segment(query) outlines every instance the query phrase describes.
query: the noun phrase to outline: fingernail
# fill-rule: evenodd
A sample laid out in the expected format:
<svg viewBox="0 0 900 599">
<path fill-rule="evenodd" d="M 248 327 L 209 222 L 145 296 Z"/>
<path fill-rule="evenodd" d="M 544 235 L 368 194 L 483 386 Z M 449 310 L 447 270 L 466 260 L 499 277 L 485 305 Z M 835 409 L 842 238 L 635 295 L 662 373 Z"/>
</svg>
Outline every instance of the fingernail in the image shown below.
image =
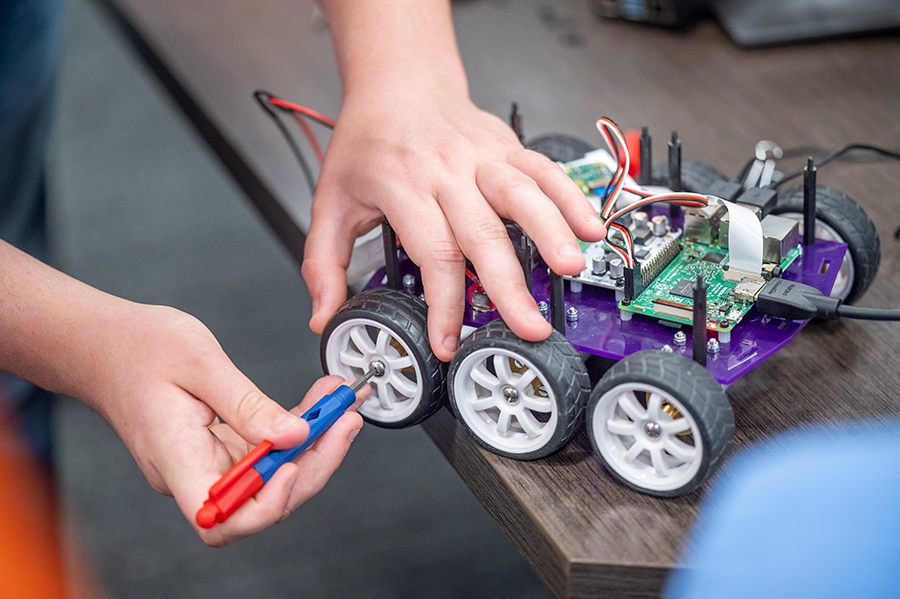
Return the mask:
<svg viewBox="0 0 900 599">
<path fill-rule="evenodd" d="M 456 352 L 458 348 L 459 342 L 459 338 L 455 336 L 447 336 L 443 341 L 442 345 L 444 349 L 450 352 Z"/>
<path fill-rule="evenodd" d="M 541 321 L 546 322 L 546 319 L 542 313 L 538 310 L 534 310 L 526 313 L 526 320 L 530 322 L 537 322 Z"/>
<path fill-rule="evenodd" d="M 602 222 L 598 215 L 595 214 L 586 218 L 586 225 L 593 227 L 602 226 Z"/>
<path fill-rule="evenodd" d="M 297 481 L 298 476 L 295 476 L 290 479 L 289 480 L 286 485 L 286 491 L 287 491 L 289 495 Z"/>
<path fill-rule="evenodd" d="M 352 429 L 348 437 L 349 441 L 352 443 L 359 433 L 361 429 L 355 428 L 353 429 Z"/>
<path fill-rule="evenodd" d="M 581 255 L 581 251 L 576 247 L 572 245 L 562 245 L 558 251 L 558 255 L 562 256 L 566 256 Z"/>
<path fill-rule="evenodd" d="M 280 433 L 283 432 L 295 424 L 299 419 L 299 418 L 290 413 L 286 413 L 273 422 L 271 426 L 271 430 L 276 433 Z"/>
</svg>

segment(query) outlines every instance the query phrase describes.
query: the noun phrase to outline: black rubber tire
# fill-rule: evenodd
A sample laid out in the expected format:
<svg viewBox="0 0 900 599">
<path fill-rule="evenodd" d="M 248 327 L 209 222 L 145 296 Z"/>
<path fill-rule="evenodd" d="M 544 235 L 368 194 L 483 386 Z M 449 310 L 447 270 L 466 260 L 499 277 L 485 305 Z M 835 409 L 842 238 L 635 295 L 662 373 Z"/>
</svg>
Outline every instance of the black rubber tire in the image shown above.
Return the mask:
<svg viewBox="0 0 900 599">
<path fill-rule="evenodd" d="M 544 155 L 556 162 L 561 162 L 565 163 L 582 158 L 586 154 L 596 149 L 595 147 L 584 141 L 574 137 L 562 134 L 552 134 L 539 137 L 529 140 L 525 143 L 525 147 Z"/>
<path fill-rule="evenodd" d="M 681 166 L 682 191 L 697 193 L 706 193 L 713 183 L 729 179 L 714 168 L 698 161 L 684 160 Z M 651 172 L 651 178 L 654 185 L 668 187 L 668 164 L 659 164 L 654 166 Z"/>
<path fill-rule="evenodd" d="M 384 325 L 394 336 L 400 338 L 409 348 L 410 354 L 421 372 L 422 393 L 419 404 L 411 414 L 402 420 L 387 422 L 373 419 L 363 414 L 365 420 L 379 427 L 393 429 L 409 427 L 420 423 L 435 413 L 446 402 L 445 385 L 447 364 L 440 361 L 432 352 L 427 332 L 427 306 L 420 298 L 386 288 L 378 288 L 365 291 L 348 300 L 328 323 L 322 337 L 320 352 L 323 369 L 329 375 L 328 357 L 328 345 L 336 328 L 342 324 L 355 319 L 368 319 Z"/>
<path fill-rule="evenodd" d="M 495 320 L 472 333 L 464 342 L 451 363 L 448 377 L 449 397 L 450 406 L 457 418 L 481 446 L 496 454 L 519 460 L 531 460 L 546 457 L 562 447 L 572 437 L 581 421 L 581 416 L 590 391 L 590 380 L 583 361 L 578 353 L 562 334 L 554 330 L 548 339 L 537 343 L 525 341 L 517 337 L 502 320 Z M 512 452 L 496 447 L 479 435 L 466 420 L 457 403 L 457 380 L 461 366 L 472 353 L 485 348 L 506 350 L 516 354 L 534 366 L 541 381 L 549 387 L 557 402 L 557 426 L 545 444 L 530 452 Z"/>
<path fill-rule="evenodd" d="M 721 386 L 704 368 L 694 361 L 679 354 L 646 349 L 627 356 L 607 371 L 594 389 L 588 402 L 586 413 L 587 428 L 593 447 L 608 471 L 623 484 L 641 493 L 661 497 L 676 497 L 693 491 L 706 481 L 719 467 L 732 443 L 734 431 L 734 417 L 730 403 Z M 639 486 L 628 480 L 606 461 L 600 450 L 594 420 L 594 415 L 602 398 L 616 387 L 629 383 L 642 383 L 651 385 L 667 393 L 687 410 L 697 426 L 704 449 L 699 469 L 691 479 L 679 488 L 668 490 L 649 489 Z"/>
<path fill-rule="evenodd" d="M 826 224 L 837 232 L 848 247 L 854 268 L 853 283 L 849 294 L 843 303 L 852 304 L 859 300 L 874 280 L 880 263 L 880 241 L 874 224 L 862 208 L 851 198 L 838 190 L 823 186 L 816 186 L 816 210 L 817 220 Z M 793 213 L 803 215 L 803 190 L 802 185 L 780 193 L 773 214 Z"/>
</svg>

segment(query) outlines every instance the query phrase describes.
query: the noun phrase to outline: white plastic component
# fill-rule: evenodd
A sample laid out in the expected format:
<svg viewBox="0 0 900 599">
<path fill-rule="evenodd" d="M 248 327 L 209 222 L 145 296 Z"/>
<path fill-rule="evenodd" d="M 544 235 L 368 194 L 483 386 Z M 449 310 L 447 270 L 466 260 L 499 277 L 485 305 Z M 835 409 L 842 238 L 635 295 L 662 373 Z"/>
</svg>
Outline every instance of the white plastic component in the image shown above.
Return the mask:
<svg viewBox="0 0 900 599">
<path fill-rule="evenodd" d="M 460 338 L 460 342 L 464 341 L 467 337 L 473 333 L 477 328 L 472 326 L 464 325 L 461 328 Z"/>
<path fill-rule="evenodd" d="M 731 331 L 720 331 L 718 334 L 718 339 L 720 344 L 729 344 L 731 340 Z"/>
<path fill-rule="evenodd" d="M 698 431 L 697 425 L 688 410 L 670 394 L 652 385 L 641 383 L 627 383 L 615 387 L 600 398 L 592 414 L 588 414 L 588 424 L 592 426 L 596 445 L 607 465 L 629 482 L 640 488 L 652 491 L 673 491 L 686 485 L 695 477 L 701 466 L 704 449 L 703 442 L 699 434 L 683 435 L 689 431 Z M 675 419 L 662 408 L 667 402 L 681 414 Z M 639 398 L 646 397 L 646 407 Z"/>
<path fill-rule="evenodd" d="M 615 296 L 616 300 L 617 303 L 622 301 L 624 298 L 624 290 L 617 289 L 615 292 Z"/>
<path fill-rule="evenodd" d="M 400 421 L 410 416 L 418 407 L 422 398 L 422 375 L 420 368 L 407 344 L 383 324 L 370 319 L 360 318 L 346 321 L 337 327 L 328 338 L 325 357 L 329 373 L 352 379 L 357 378 L 361 372 L 368 371 L 373 360 L 381 362 L 385 368 L 384 374 L 369 381 L 372 390 L 369 399 L 358 409 L 359 413 L 374 421 L 387 423 Z"/>
<path fill-rule="evenodd" d="M 516 352 L 500 348 L 484 348 L 473 352 L 464 358 L 451 382 L 458 412 L 473 433 L 489 446 L 511 454 L 526 454 L 540 449 L 552 440 L 559 420 L 558 405 L 555 395 L 538 368 Z M 515 402 L 507 397 L 515 393 Z"/>
<path fill-rule="evenodd" d="M 763 252 L 763 239 L 761 222 L 751 210 L 725 200 L 719 200 L 724 203 L 728 211 L 729 223 L 729 268 L 753 274 L 758 276 L 762 270 Z"/>
<path fill-rule="evenodd" d="M 624 322 L 629 321 L 632 319 L 632 312 L 626 310 L 620 309 L 620 320 Z"/>
<path fill-rule="evenodd" d="M 571 280 L 570 283 L 570 288 L 573 293 L 580 293 L 582 290 L 582 283 L 579 281 L 575 280 Z"/>
<path fill-rule="evenodd" d="M 377 226 L 371 231 L 356 239 L 347 272 L 347 284 L 354 293 L 360 291 L 378 268 L 384 265 L 384 253 L 381 226 Z"/>
</svg>

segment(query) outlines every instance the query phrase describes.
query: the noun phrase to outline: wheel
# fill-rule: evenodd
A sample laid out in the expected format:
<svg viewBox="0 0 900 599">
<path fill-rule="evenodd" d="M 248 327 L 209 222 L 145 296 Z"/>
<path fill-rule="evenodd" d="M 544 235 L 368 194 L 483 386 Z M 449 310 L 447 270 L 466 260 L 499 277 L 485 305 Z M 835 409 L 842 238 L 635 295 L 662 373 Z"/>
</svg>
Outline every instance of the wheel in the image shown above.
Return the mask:
<svg viewBox="0 0 900 599">
<path fill-rule="evenodd" d="M 380 288 L 365 291 L 352 298 L 342 306 L 328 324 L 323 334 L 320 354 L 325 372 L 349 379 L 357 378 L 370 369 L 372 363 L 379 362 L 384 368 L 384 373 L 370 380 L 371 396 L 359 409 L 359 413 L 369 422 L 385 428 L 403 428 L 417 424 L 428 418 L 443 404 L 446 367 L 432 352 L 427 334 L 426 305 L 419 298 L 389 289 Z"/>
<path fill-rule="evenodd" d="M 560 332 L 554 331 L 547 340 L 536 343 L 521 340 L 500 320 L 496 320 L 472 333 L 462 345 L 451 363 L 449 375 L 449 392 L 451 408 L 459 420 L 481 445 L 497 454 L 521 460 L 537 459 L 551 454 L 567 442 L 575 432 L 590 390 L 590 381 L 583 362 L 578 353 Z"/>
<path fill-rule="evenodd" d="M 579 159 L 596 148 L 589 144 L 577 138 L 561 134 L 544 135 L 529 141 L 525 144 L 527 148 L 544 155 L 556 162 L 568 162 Z"/>
<path fill-rule="evenodd" d="M 592 444 L 608 470 L 625 485 L 646 494 L 664 497 L 678 496 L 695 490 L 718 468 L 732 442 L 734 427 L 733 413 L 727 397 L 718 383 L 701 365 L 679 354 L 648 350 L 631 354 L 612 367 L 597 384 L 588 403 L 586 421 Z"/>
<path fill-rule="evenodd" d="M 846 243 L 848 248 L 830 296 L 839 298 L 850 305 L 860 299 L 875 278 L 880 261 L 880 242 L 875 226 L 860 206 L 848 196 L 835 189 L 817 185 L 816 192 L 816 238 Z M 779 195 L 777 203 L 771 213 L 803 222 L 803 187 L 795 187 Z"/>
<path fill-rule="evenodd" d="M 716 182 L 727 180 L 725 176 L 713 167 L 697 161 L 683 160 L 681 168 L 682 191 L 698 193 L 705 193 Z M 651 170 L 651 178 L 654 185 L 668 186 L 668 164 L 658 164 Z"/>
</svg>

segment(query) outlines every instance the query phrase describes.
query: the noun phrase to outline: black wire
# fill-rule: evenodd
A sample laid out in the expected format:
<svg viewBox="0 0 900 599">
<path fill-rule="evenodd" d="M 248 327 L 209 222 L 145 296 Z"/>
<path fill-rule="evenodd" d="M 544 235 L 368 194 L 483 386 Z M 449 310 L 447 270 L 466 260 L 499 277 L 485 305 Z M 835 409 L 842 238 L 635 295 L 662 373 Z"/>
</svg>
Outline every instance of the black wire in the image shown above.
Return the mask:
<svg viewBox="0 0 900 599">
<path fill-rule="evenodd" d="M 879 154 L 883 156 L 900 160 L 900 153 L 887 149 L 865 144 L 848 144 L 834 151 L 822 158 L 814 162 L 816 167 L 820 168 L 841 157 L 849 152 L 857 150 L 865 150 Z M 801 168 L 777 181 L 771 183 L 766 187 L 775 189 L 788 181 L 797 178 L 803 174 L 805 169 Z"/>
<path fill-rule="evenodd" d="M 747 161 L 745 165 L 741 170 L 735 179 L 733 179 L 734 182 L 743 184 L 753 164 L 757 159 L 754 157 Z"/>
<path fill-rule="evenodd" d="M 267 98 L 274 97 L 267 92 L 258 89 L 253 95 L 260 106 L 272 119 L 279 129 L 299 163 L 300 167 L 303 172 L 308 184 L 312 196 L 315 196 L 315 180 L 310 168 L 294 138 L 288 129 L 280 120 L 275 112 L 271 108 Z"/>
<path fill-rule="evenodd" d="M 616 229 L 618 232 L 623 233 L 623 236 L 627 237 L 627 242 L 622 245 L 613 242 L 608 236 L 604 241 L 611 246 L 618 248 L 628 255 L 632 261 L 636 261 L 633 249 L 633 240 L 632 235 L 629 229 L 623 225 L 623 230 Z M 632 251 L 629 252 L 628 247 L 632 247 Z"/>
<path fill-rule="evenodd" d="M 833 150 L 816 146 L 800 146 L 784 150 L 781 159 L 804 158 L 812 156 L 824 155 Z M 873 163 L 885 161 L 888 157 L 872 152 L 865 152 L 854 155 L 846 155 L 840 158 L 841 162 L 854 163 L 860 164 L 867 163 Z M 895 148 L 891 150 L 895 152 L 900 152 L 900 148 Z"/>
<path fill-rule="evenodd" d="M 836 312 L 838 316 L 846 318 L 868 320 L 893 321 L 900 321 L 900 309 L 880 309 L 859 307 L 843 304 L 838 307 Z"/>
</svg>

